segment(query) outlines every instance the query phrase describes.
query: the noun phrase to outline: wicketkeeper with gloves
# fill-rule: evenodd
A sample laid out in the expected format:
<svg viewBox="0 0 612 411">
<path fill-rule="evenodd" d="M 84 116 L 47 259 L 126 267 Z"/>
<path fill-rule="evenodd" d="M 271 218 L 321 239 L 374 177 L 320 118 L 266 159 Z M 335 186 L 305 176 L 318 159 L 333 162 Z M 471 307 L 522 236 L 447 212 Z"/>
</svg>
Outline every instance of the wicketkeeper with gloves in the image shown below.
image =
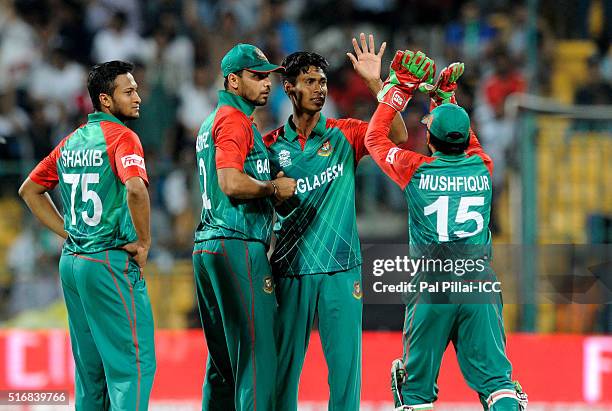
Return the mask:
<svg viewBox="0 0 612 411">
<path fill-rule="evenodd" d="M 443 248 L 451 258 L 460 247 L 488 249 L 492 240 L 488 226 L 490 217 L 493 161 L 483 150 L 470 126 L 470 119 L 465 110 L 457 105 L 454 93 L 457 80 L 464 71 L 463 63 L 454 63 L 440 72 L 438 81 L 434 84 L 435 63 L 422 52 L 398 51 L 391 65 L 390 74 L 378 96 L 379 105 L 368 127 L 365 144 L 371 156 L 383 171 L 403 189 L 408 204 L 410 249 L 412 257 L 415 252 Z M 444 295 L 437 299 L 424 292 L 410 296 L 406 305 L 403 339 L 403 358 L 394 361 L 392 368 L 392 388 L 396 410 L 432 410 L 438 395 L 437 379 L 443 354 L 449 343 L 453 343 L 462 373 L 469 386 L 476 391 L 485 410 L 525 410 L 527 397 L 517 383 L 511 380 L 512 367 L 505 353 L 506 340 L 503 325 L 501 293 L 491 293 L 487 301 L 478 304 L 462 301 L 453 303 L 453 296 Z M 403 111 L 417 89 L 431 96 L 431 113 L 426 117 L 428 146 L 432 153 L 428 156 L 399 148 L 387 138 L 391 122 L 397 112 Z M 494 271 L 487 265 L 485 275 L 495 279 Z M 429 273 L 417 273 L 412 281 L 418 281 Z M 454 272 L 449 276 L 458 278 Z"/>
</svg>

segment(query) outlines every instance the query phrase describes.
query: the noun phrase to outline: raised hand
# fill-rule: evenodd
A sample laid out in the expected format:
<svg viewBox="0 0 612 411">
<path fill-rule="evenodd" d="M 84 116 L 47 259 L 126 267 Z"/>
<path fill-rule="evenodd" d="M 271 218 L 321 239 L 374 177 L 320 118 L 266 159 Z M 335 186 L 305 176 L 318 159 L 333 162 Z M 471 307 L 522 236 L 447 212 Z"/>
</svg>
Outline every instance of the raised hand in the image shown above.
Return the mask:
<svg viewBox="0 0 612 411">
<path fill-rule="evenodd" d="M 352 42 L 354 48 L 355 54 L 350 53 L 346 53 L 349 58 L 350 59 L 354 69 L 361 78 L 367 82 L 375 82 L 379 84 L 380 78 L 382 57 L 386 48 L 386 42 L 383 42 L 377 54 L 376 52 L 374 38 L 371 33 L 368 37 L 368 42 L 366 42 L 366 36 L 364 33 L 360 33 L 360 43 L 353 37 Z"/>
</svg>

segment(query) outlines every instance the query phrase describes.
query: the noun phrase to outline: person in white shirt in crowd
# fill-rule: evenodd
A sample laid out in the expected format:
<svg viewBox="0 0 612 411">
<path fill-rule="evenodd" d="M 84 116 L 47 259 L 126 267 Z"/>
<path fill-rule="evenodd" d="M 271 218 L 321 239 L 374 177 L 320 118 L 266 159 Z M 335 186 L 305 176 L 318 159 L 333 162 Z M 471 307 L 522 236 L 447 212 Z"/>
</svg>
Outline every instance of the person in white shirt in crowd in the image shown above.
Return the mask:
<svg viewBox="0 0 612 411">
<path fill-rule="evenodd" d="M 93 39 L 92 53 L 91 58 L 95 63 L 116 60 L 126 60 L 130 61 L 140 58 L 143 50 L 144 41 L 133 27 L 128 24 L 128 19 L 126 13 L 122 12 L 117 12 L 112 17 L 106 29 L 101 30 L 96 33 Z"/>
</svg>

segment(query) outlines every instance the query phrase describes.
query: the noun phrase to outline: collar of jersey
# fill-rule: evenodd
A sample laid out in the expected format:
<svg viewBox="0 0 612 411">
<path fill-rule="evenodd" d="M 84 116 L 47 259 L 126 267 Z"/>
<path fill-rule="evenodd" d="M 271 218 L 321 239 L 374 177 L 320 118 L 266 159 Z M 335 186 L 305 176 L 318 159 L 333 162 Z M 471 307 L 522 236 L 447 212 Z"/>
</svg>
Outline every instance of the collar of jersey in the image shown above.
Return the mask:
<svg viewBox="0 0 612 411">
<path fill-rule="evenodd" d="M 231 93 L 221 89 L 218 93 L 219 105 L 228 105 L 233 107 L 239 110 L 248 116 L 251 116 L 256 106 L 254 105 L 243 98 L 237 95 Z"/>
<path fill-rule="evenodd" d="M 285 138 L 291 141 L 294 141 L 299 137 L 295 129 L 295 125 L 293 121 L 293 115 L 291 115 L 287 121 L 284 126 L 284 134 Z M 315 134 L 321 136 L 326 132 L 326 125 L 327 119 L 320 112 L 320 117 L 312 131 Z"/>
<path fill-rule="evenodd" d="M 88 123 L 99 122 L 104 121 L 108 121 L 124 126 L 126 125 L 114 116 L 110 114 L 103 112 L 97 111 L 88 115 Z"/>
<path fill-rule="evenodd" d="M 465 153 L 457 154 L 447 154 L 437 151 L 432 154 L 432 157 L 444 158 L 445 159 L 453 161 L 457 161 L 465 158 L 466 154 Z"/>
</svg>

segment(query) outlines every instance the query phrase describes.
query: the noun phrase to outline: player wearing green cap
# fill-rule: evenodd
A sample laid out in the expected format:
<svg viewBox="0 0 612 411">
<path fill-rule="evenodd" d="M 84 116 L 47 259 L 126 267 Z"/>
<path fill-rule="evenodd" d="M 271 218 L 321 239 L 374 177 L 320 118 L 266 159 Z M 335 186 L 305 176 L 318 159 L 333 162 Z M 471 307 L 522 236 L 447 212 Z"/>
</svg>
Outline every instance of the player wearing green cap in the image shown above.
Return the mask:
<svg viewBox="0 0 612 411">
<path fill-rule="evenodd" d="M 442 71 L 436 85 L 431 85 L 435 66 L 422 52 L 398 51 L 391 65 L 391 74 L 379 96 L 380 103 L 370 123 L 365 143 L 372 157 L 385 173 L 404 190 L 409 209 L 409 236 L 411 255 L 418 258 L 428 250 L 449 259 L 459 252 L 463 256 L 482 252 L 490 245 L 491 237 L 488 227 L 490 214 L 492 161 L 482 149 L 470 126 L 470 119 L 464 109 L 455 104 L 454 90 L 457 80 L 463 71 L 463 64 L 455 63 Z M 392 364 L 392 388 L 396 410 L 433 410 L 433 403 L 437 398 L 437 378 L 443 354 L 449 342 L 453 342 L 462 372 L 469 386 L 476 391 L 485 410 L 522 410 L 526 405 L 526 395 L 511 379 L 511 365 L 505 354 L 505 336 L 503 327 L 501 295 L 497 292 L 487 297 L 487 302 L 479 304 L 466 303 L 446 304 L 455 297 L 445 295 L 436 300 L 425 292 L 413 294 L 407 304 L 404 328 L 404 357 Z M 418 87 L 430 93 L 433 109 L 426 119 L 428 130 L 428 145 L 433 154 L 428 156 L 401 149 L 386 138 L 391 119 L 405 107 Z M 428 272 L 416 273 L 413 281 L 423 280 Z M 490 278 L 495 279 L 493 271 L 488 266 L 483 272 Z"/>
<path fill-rule="evenodd" d="M 283 88 L 293 105 L 293 114 L 283 126 L 263 138 L 269 150 L 272 171 L 280 170 L 297 180 L 296 196 L 277 207 L 277 221 L 275 225 L 276 245 L 270 260 L 277 287 L 277 298 L 279 302 L 278 335 L 279 359 L 278 382 L 278 404 L 285 410 L 297 410 L 298 384 L 315 315 L 319 315 L 319 330 L 329 373 L 328 381 L 330 389 L 329 410 L 359 410 L 361 379 L 361 335 L 362 313 L 361 266 L 360 246 L 356 223 L 355 198 L 355 170 L 358 162 L 367 152 L 363 143 L 368 124 L 359 120 L 325 118 L 321 113 L 327 94 L 326 60 L 316 53 L 298 52 L 284 58 Z M 373 36 L 366 44 L 366 36 L 361 33 L 361 46 L 353 39 L 355 54 L 350 57 L 356 71 L 364 80 L 375 96 L 383 84 L 380 78 L 381 59 L 385 43 L 376 54 Z M 399 143 L 406 140 L 406 128 L 399 114 L 394 122 L 393 138 Z"/>
<path fill-rule="evenodd" d="M 147 410 L 156 365 L 155 361 L 153 319 L 142 268 L 146 263 L 150 242 L 148 181 L 142 149 L 138 136 L 124 125 L 124 121 L 138 118 L 140 100 L 129 62 L 112 61 L 93 67 L 88 77 L 88 88 L 95 110 L 86 123 L 62 140 L 52 152 L 35 167 L 21 187 L 19 193 L 33 213 L 44 225 L 65 239 L 59 266 L 62 286 L 68 313 L 70 333 L 75 366 L 75 404 L 77 410 Z M 64 215 L 59 214 L 47 192 L 59 185 Z"/>
<path fill-rule="evenodd" d="M 202 124 L 196 142 L 196 155 L 202 201 L 201 219 L 196 231 L 193 258 L 198 305 L 209 352 L 203 392 L 202 410 L 276 410 L 275 394 L 277 358 L 274 333 L 277 305 L 269 263 L 266 254 L 270 241 L 273 213 L 273 201 L 282 201 L 294 194 L 295 180 L 280 175 L 271 181 L 268 155 L 260 134 L 252 120 L 251 116 L 255 108 L 266 104 L 270 91 L 269 73 L 283 69 L 279 66 L 269 63 L 264 54 L 253 45 L 237 44 L 222 59 L 221 68 L 225 81 L 225 90 L 219 92 L 219 104 Z"/>
</svg>

